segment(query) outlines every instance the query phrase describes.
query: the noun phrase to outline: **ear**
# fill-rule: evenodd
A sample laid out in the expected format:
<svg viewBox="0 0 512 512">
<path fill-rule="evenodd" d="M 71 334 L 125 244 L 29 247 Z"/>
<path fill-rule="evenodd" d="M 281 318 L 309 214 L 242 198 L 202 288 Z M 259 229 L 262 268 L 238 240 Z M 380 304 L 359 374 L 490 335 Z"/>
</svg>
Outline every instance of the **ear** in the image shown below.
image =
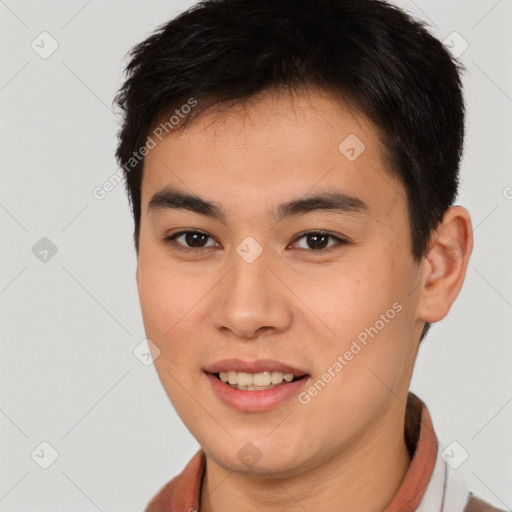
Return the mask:
<svg viewBox="0 0 512 512">
<path fill-rule="evenodd" d="M 471 220 L 468 211 L 460 206 L 453 206 L 447 210 L 441 223 L 431 237 L 429 248 L 421 263 L 421 280 L 417 310 L 417 317 L 425 322 L 437 322 L 446 316 L 462 287 L 473 246 L 473 237 Z"/>
</svg>

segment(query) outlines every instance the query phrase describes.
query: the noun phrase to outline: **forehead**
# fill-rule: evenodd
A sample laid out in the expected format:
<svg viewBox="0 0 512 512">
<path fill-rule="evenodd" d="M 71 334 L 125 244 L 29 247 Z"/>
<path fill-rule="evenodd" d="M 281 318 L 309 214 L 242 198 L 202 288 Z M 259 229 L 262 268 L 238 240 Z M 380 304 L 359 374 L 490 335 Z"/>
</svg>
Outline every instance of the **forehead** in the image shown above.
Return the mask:
<svg viewBox="0 0 512 512">
<path fill-rule="evenodd" d="M 142 187 L 142 210 L 146 210 L 152 196 L 167 187 L 171 186 L 218 203 L 246 209 L 257 204 L 262 208 L 278 202 L 324 189 L 337 189 L 360 199 L 382 213 L 397 204 L 397 199 L 405 204 L 405 192 L 399 180 L 390 173 L 378 130 L 368 118 L 339 99 L 319 90 L 297 93 L 267 93 L 230 107 L 213 108 L 203 113 L 185 128 L 169 133 L 146 154 Z"/>
</svg>

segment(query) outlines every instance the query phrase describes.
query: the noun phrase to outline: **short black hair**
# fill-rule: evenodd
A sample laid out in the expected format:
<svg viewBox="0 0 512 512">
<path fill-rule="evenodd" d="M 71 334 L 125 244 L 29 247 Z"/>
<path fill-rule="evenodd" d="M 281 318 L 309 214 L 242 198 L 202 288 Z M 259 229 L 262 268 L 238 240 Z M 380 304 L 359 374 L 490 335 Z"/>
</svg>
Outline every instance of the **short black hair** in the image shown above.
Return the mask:
<svg viewBox="0 0 512 512">
<path fill-rule="evenodd" d="M 431 235 L 457 196 L 458 171 L 463 149 L 465 112 L 460 75 L 464 68 L 429 31 L 427 25 L 383 0 L 203 0 L 159 28 L 130 52 L 125 81 L 114 100 L 123 117 L 116 157 L 123 171 L 135 225 L 134 238 L 137 254 L 141 208 L 141 187 L 145 150 L 151 130 L 159 122 L 174 116 L 177 122 L 165 122 L 166 132 L 185 126 L 214 105 L 229 106 L 269 91 L 290 90 L 311 86 L 327 91 L 364 114 L 375 124 L 385 151 L 390 170 L 403 184 L 407 194 L 412 254 L 418 263 L 427 251 Z M 180 109 L 194 99 L 194 108 Z"/>
</svg>

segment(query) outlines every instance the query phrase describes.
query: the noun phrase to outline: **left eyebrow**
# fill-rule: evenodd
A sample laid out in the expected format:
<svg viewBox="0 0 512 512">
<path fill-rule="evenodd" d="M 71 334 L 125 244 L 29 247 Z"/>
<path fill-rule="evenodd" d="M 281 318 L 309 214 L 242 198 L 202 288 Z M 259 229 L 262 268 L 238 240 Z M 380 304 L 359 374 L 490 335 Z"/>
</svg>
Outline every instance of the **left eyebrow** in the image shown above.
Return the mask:
<svg viewBox="0 0 512 512">
<path fill-rule="evenodd" d="M 291 200 L 278 206 L 275 212 L 272 213 L 272 218 L 275 222 L 279 222 L 285 218 L 298 215 L 302 215 L 319 210 L 324 210 L 344 214 L 368 214 L 370 210 L 369 206 L 365 202 L 358 198 L 337 190 L 327 190 L 316 195 Z"/>
<path fill-rule="evenodd" d="M 303 215 L 320 210 L 329 211 L 344 214 L 367 214 L 370 210 L 369 206 L 360 199 L 337 190 L 327 190 L 314 195 L 293 199 L 279 205 L 269 216 L 270 220 L 277 223 L 286 218 L 293 216 Z M 154 194 L 148 204 L 148 212 L 152 210 L 164 210 L 185 209 L 226 223 L 227 215 L 220 205 L 197 196 L 173 188 L 167 187 Z"/>
</svg>

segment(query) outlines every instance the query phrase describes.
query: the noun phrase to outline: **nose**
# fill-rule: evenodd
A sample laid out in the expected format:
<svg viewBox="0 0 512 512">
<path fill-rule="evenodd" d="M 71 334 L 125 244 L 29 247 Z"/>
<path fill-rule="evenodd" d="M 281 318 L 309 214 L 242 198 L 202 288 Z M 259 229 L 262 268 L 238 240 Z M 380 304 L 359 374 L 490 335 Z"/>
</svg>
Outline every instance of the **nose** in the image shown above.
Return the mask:
<svg viewBox="0 0 512 512">
<path fill-rule="evenodd" d="M 215 306 L 212 312 L 212 317 L 215 327 L 225 334 L 238 339 L 253 339 L 263 336 L 267 336 L 287 330 L 291 323 L 292 316 L 291 312 L 290 293 L 282 281 L 275 275 L 279 273 L 269 266 L 270 262 L 264 251 L 254 262 L 248 263 L 234 251 L 232 261 L 232 267 L 216 288 Z"/>
</svg>

